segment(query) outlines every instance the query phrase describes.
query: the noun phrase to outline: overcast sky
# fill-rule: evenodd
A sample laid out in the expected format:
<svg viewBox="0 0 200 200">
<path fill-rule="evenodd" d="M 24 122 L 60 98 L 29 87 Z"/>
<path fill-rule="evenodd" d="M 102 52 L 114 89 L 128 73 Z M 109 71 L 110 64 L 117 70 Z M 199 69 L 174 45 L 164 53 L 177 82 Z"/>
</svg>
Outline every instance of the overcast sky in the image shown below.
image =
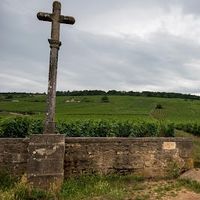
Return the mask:
<svg viewBox="0 0 200 200">
<path fill-rule="evenodd" d="M 94 89 L 109 90 L 111 89 L 141 91 L 147 90 L 152 91 L 165 91 L 200 94 L 200 0 L 62 0 L 62 14 L 67 15 L 74 16 L 76 20 L 76 25 L 61 25 L 61 38 L 62 44 L 59 54 L 59 62 L 58 71 L 57 90 L 71 90 Z M 49 53 L 49 45 L 47 40 L 50 36 L 51 23 L 40 21 L 36 18 L 37 11 L 52 12 L 52 0 L 1 0 L 0 11 L 0 92 L 47 92 Z"/>
</svg>

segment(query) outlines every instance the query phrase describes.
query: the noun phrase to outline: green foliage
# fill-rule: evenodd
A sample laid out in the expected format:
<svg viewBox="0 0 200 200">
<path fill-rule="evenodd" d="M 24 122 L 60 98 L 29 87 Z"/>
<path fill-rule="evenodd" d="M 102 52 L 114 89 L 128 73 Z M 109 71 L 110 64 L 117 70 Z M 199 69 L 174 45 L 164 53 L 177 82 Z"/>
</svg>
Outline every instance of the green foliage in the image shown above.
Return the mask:
<svg viewBox="0 0 200 200">
<path fill-rule="evenodd" d="M 3 191 L 11 188 L 14 187 L 14 186 L 16 183 L 18 179 L 16 179 L 18 178 L 10 174 L 8 170 L 2 169 L 0 171 L 0 190 L 4 190 Z"/>
<path fill-rule="evenodd" d="M 86 175 L 78 177 L 70 178 L 64 181 L 64 183 L 60 192 L 46 191 L 34 188 L 27 184 L 27 180 L 25 176 L 20 179 L 22 180 L 12 180 L 11 176 L 7 173 L 0 173 L 0 199 L 3 200 L 53 200 L 57 199 L 68 200 L 84 200 L 93 199 L 116 200 L 133 199 L 142 200 L 146 200 L 152 197 L 155 199 L 160 199 L 164 198 L 170 195 L 171 199 L 173 193 L 176 197 L 177 191 L 193 191 L 196 193 L 200 193 L 200 185 L 198 182 L 185 179 L 179 179 L 162 181 L 154 182 L 156 181 L 147 180 L 142 177 L 131 175 L 126 175 L 124 176 L 115 174 L 111 175 L 104 176 L 96 175 Z M 170 165 L 173 169 L 174 164 Z M 2 187 L 3 184 L 6 187 Z"/>
<path fill-rule="evenodd" d="M 87 103 L 92 102 L 90 98 L 85 97 L 81 99 L 81 102 L 83 102 Z"/>
<path fill-rule="evenodd" d="M 175 133 L 175 128 L 173 123 L 161 123 L 160 126 L 160 136 L 167 137 L 174 137 Z"/>
<path fill-rule="evenodd" d="M 132 175 L 126 176 L 112 175 L 108 176 L 107 176 L 90 175 L 84 176 L 77 178 L 72 178 L 65 181 L 61 192 L 61 199 L 79 200 L 84 199 L 92 199 L 95 197 L 104 197 L 102 198 L 98 198 L 100 199 L 121 200 L 126 199 L 124 198 L 128 195 L 127 186 L 128 185 L 133 185 L 144 182 L 143 181 L 143 179 L 138 177 L 130 176 Z"/>
<path fill-rule="evenodd" d="M 176 129 L 184 131 L 192 134 L 196 136 L 200 136 L 200 123 L 194 122 L 189 122 L 185 123 L 177 123 L 176 125 Z"/>
<path fill-rule="evenodd" d="M 153 97 L 170 98 L 181 98 L 185 100 L 186 99 L 200 99 L 200 97 L 195 95 L 178 93 L 162 92 L 142 91 L 144 92 L 125 91 L 123 91 L 109 90 L 108 92 L 100 90 L 84 90 L 80 91 L 57 91 L 56 94 L 58 96 L 79 96 L 96 95 L 110 95 L 127 96 L 138 96 Z"/>
<path fill-rule="evenodd" d="M 181 170 L 177 163 L 173 161 L 172 161 L 168 164 L 167 169 L 167 178 L 171 179 L 178 178 L 181 173 Z"/>
<path fill-rule="evenodd" d="M 143 184 L 144 180 L 142 177 L 140 177 L 129 175 L 124 176 L 116 175 L 103 176 L 95 175 L 87 175 L 75 178 L 70 178 L 65 180 L 61 192 L 45 191 L 34 188 L 27 184 L 26 178 L 24 177 L 19 181 L 12 185 L 12 187 L 6 188 L 2 191 L 0 187 L 0 199 L 3 200 L 53 200 L 57 199 L 83 200 L 92 199 L 98 197 L 102 197 L 97 199 L 116 200 L 122 200 L 126 198 L 130 195 L 130 191 L 129 185 Z"/>
<path fill-rule="evenodd" d="M 16 187 L 14 191 L 15 200 L 53 200 L 55 199 L 53 194 L 49 193 L 51 192 L 46 192 L 46 191 L 34 188 L 30 188 L 26 185 L 25 184 L 21 184 L 19 183 Z"/>
<path fill-rule="evenodd" d="M 134 123 L 132 126 L 131 132 L 130 136 L 135 137 L 154 137 L 159 136 L 159 134 L 160 128 L 158 123 L 142 122 L 137 122 L 139 123 Z"/>
<path fill-rule="evenodd" d="M 179 179 L 178 181 L 181 186 L 185 186 L 184 187 L 189 189 L 197 193 L 200 193 L 200 183 L 199 183 L 196 181 L 191 180 L 187 179 Z"/>
<path fill-rule="evenodd" d="M 119 96 L 107 95 L 110 101 L 109 103 L 101 103 L 102 96 L 107 94 L 103 94 L 98 96 L 70 96 L 70 98 L 81 100 L 79 103 L 66 103 L 66 98 L 69 99 L 69 97 L 62 96 L 58 96 L 56 100 L 56 121 L 60 120 L 69 121 L 86 119 L 97 120 L 120 120 L 122 121 L 140 119 L 143 121 L 146 120 L 151 120 L 152 118 L 166 120 L 176 123 L 192 121 L 200 121 L 200 110 L 199 108 L 200 104 L 199 100 L 190 101 L 192 100 L 185 101 L 181 99 L 149 97 L 143 96 Z M 20 97 L 19 95 L 14 95 L 14 99 L 19 100 L 18 104 L 12 101 L 8 101 L 0 100 L 0 114 L 4 119 L 8 117 L 21 116 L 25 115 L 30 118 L 44 119 L 45 115 L 46 107 L 45 101 L 46 95 L 36 95 Z M 155 109 L 156 104 L 161 104 L 164 109 Z"/>
<path fill-rule="evenodd" d="M 32 120 L 34 119 L 30 120 L 29 121 L 29 127 L 28 134 L 41 134 L 43 131 L 44 124 L 42 120 L 36 119 Z"/>
<path fill-rule="evenodd" d="M 18 117 L 13 119 L 8 119 L 0 123 L 1 128 L 0 129 L 1 137 L 10 137 L 14 138 L 19 137 L 24 137 L 28 135 L 29 134 L 29 130 L 30 120 L 27 118 Z"/>
<path fill-rule="evenodd" d="M 13 95 L 12 94 L 8 94 L 5 96 L 6 97 L 4 98 L 8 100 L 13 99 Z"/>
<path fill-rule="evenodd" d="M 74 93 L 76 97 L 72 96 L 72 93 L 68 93 L 71 98 L 76 98 L 80 99 L 80 103 L 65 103 L 67 97 L 63 96 L 57 97 L 56 114 L 57 127 L 60 133 L 66 134 L 68 136 L 102 136 L 109 136 L 126 137 L 130 136 L 134 137 L 153 136 L 165 136 L 169 137 L 174 135 L 174 128 L 191 133 L 196 136 L 200 136 L 200 104 L 199 100 L 190 101 L 192 100 L 185 101 L 182 99 L 170 99 L 150 97 L 151 93 L 145 92 L 140 96 L 132 96 L 132 92 L 129 96 L 122 92 L 121 94 L 116 91 L 109 91 L 108 94 L 102 91 L 84 91 L 85 96 L 76 96 L 80 93 Z M 0 137 L 24 137 L 30 134 L 43 133 L 43 122 L 45 115 L 45 95 L 17 94 L 12 94 L 15 99 L 19 99 L 18 103 L 1 100 L 0 103 Z M 108 103 L 101 103 L 101 99 L 103 95 L 107 95 L 110 102 Z M 155 105 L 161 104 L 164 109 L 155 109 Z M 26 120 L 22 116 L 20 120 L 13 117 L 26 115 Z M 101 96 L 87 96 L 90 94 L 99 94 Z M 62 123 L 58 121 L 62 119 Z M 112 96 L 115 94 L 119 96 Z"/>
<path fill-rule="evenodd" d="M 58 122 L 56 126 L 59 133 L 64 134 L 69 137 L 152 137 L 161 136 L 165 137 L 174 136 L 174 131 L 173 124 L 170 123 L 166 124 L 161 124 L 155 121 L 148 122 L 146 121 L 119 121 L 97 120 L 82 120 L 80 121 L 65 121 L 67 122 L 62 121 Z M 28 136 L 32 134 L 41 134 L 43 131 L 43 121 L 41 120 L 18 117 L 13 119 L 8 119 L 0 123 L 1 137 L 24 137 Z"/>
<path fill-rule="evenodd" d="M 101 102 L 104 103 L 109 103 L 109 99 L 108 96 L 104 96 L 101 98 Z"/>
<path fill-rule="evenodd" d="M 163 109 L 163 106 L 161 104 L 157 104 L 155 108 L 156 109 Z"/>
<path fill-rule="evenodd" d="M 21 181 L 20 179 L 16 177 L 7 170 L 1 170 L 0 173 L 0 199 L 5 200 L 49 200 L 53 200 L 55 199 L 53 194 L 50 193 L 52 192 L 47 192 L 43 190 L 38 190 L 40 189 L 33 188 L 27 185 L 27 181 L 25 177 L 22 177 Z"/>
</svg>

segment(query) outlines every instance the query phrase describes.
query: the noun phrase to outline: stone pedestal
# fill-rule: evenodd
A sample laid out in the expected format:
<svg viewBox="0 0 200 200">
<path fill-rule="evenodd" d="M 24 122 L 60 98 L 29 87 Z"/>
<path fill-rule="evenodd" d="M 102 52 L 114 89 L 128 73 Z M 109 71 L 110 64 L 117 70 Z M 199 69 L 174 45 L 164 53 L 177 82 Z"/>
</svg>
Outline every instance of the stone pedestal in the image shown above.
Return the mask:
<svg viewBox="0 0 200 200">
<path fill-rule="evenodd" d="M 29 184 L 34 187 L 47 190 L 59 190 L 63 182 L 64 176 L 64 165 L 65 143 L 65 137 L 64 135 L 54 134 L 46 134 L 44 135 L 33 135 L 31 136 L 28 148 L 29 155 L 28 164 L 28 169 L 27 176 Z"/>
</svg>

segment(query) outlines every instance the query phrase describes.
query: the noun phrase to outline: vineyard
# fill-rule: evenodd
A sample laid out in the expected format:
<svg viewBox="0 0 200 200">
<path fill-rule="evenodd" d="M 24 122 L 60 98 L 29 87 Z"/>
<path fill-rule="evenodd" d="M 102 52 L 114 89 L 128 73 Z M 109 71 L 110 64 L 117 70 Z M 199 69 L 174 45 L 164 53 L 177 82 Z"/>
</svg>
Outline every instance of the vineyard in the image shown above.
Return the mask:
<svg viewBox="0 0 200 200">
<path fill-rule="evenodd" d="M 137 121 L 139 122 L 121 121 L 116 121 L 94 120 L 85 120 L 81 121 L 57 122 L 56 126 L 59 133 L 64 134 L 69 137 L 157 137 L 161 136 L 166 137 L 174 137 L 174 126 L 172 123 L 166 124 L 161 124 L 155 121 L 156 122 Z M 38 134 L 42 133 L 43 129 L 43 122 L 42 120 L 17 117 L 18 118 L 9 119 L 1 121 L 0 126 L 0 137 L 13 137 L 11 138 L 20 137 L 24 137 L 28 136 L 32 134 Z"/>
<path fill-rule="evenodd" d="M 200 136 L 200 101 L 191 99 L 165 98 L 152 97 L 118 96 L 96 96 L 61 96 L 57 97 L 56 114 L 57 130 L 61 133 L 67 136 L 78 137 L 84 136 L 101 137 L 115 136 L 118 137 L 134 137 L 157 136 L 174 136 L 174 129 L 182 130 Z M 33 134 L 42 133 L 45 114 L 45 95 L 31 95 L 25 96 L 15 95 L 11 97 L 0 95 L 0 137 L 24 137 Z"/>
</svg>

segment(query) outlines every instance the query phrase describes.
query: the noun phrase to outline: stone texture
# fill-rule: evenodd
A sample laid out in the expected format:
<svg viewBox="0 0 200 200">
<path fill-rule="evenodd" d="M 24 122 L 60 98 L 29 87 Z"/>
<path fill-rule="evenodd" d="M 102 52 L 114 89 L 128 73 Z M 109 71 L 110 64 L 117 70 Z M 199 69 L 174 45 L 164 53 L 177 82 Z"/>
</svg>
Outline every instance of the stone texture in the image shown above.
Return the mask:
<svg viewBox="0 0 200 200">
<path fill-rule="evenodd" d="M 61 180 L 63 175 L 63 168 L 65 178 L 72 176 L 76 176 L 87 173 L 98 173 L 102 174 L 117 173 L 131 173 L 140 175 L 144 175 L 147 177 L 161 177 L 166 176 L 170 169 L 172 163 L 176 162 L 182 173 L 183 172 L 193 168 L 192 151 L 192 140 L 188 138 L 65 138 L 61 135 L 39 135 L 35 135 L 29 139 L 0 139 L 0 169 L 4 168 L 9 169 L 12 173 L 20 176 L 28 172 L 29 180 L 38 184 L 43 185 L 48 180 L 55 182 Z M 165 146 L 166 142 L 177 143 L 173 147 Z"/>
<path fill-rule="evenodd" d="M 64 168 L 65 172 L 65 178 L 72 176 L 75 176 L 87 173 L 98 173 L 102 174 L 119 173 L 123 174 L 126 173 L 131 173 L 148 177 L 162 177 L 167 176 L 173 163 L 177 164 L 181 171 L 185 171 L 193 167 L 192 157 L 192 143 L 191 139 L 181 138 L 66 138 L 65 157 L 65 164 Z"/>
<path fill-rule="evenodd" d="M 180 179 L 188 179 L 194 181 L 196 181 L 200 183 L 200 169 L 192 169 L 184 173 L 180 176 Z"/>
<path fill-rule="evenodd" d="M 64 162 L 65 143 L 65 139 L 64 135 L 60 135 L 56 134 L 57 135 L 49 134 L 51 135 L 44 134 L 46 135 L 35 135 L 31 136 L 28 148 L 29 156 L 29 158 L 27 164 L 27 175 L 29 184 L 34 186 L 48 190 L 48 189 L 59 190 L 62 184 L 64 176 L 64 168 L 63 170 Z"/>
<path fill-rule="evenodd" d="M 22 176 L 27 170 L 27 165 L 28 153 L 28 149 L 27 151 L 29 139 L 6 139 L 2 138 L 1 140 L 0 138 L 0 170 L 7 170 L 14 174 L 18 176 Z"/>
</svg>

